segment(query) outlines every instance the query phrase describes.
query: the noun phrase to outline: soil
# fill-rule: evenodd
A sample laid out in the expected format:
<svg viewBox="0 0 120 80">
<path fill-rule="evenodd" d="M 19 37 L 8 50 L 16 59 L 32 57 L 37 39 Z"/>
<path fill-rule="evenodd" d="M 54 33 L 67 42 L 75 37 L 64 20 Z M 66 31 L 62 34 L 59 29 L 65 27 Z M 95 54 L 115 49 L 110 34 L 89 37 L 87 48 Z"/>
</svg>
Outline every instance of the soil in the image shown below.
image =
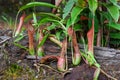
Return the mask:
<svg viewBox="0 0 120 80">
<path fill-rule="evenodd" d="M 40 64 L 38 59 L 27 58 L 28 55 L 29 57 L 29 52 L 14 45 L 13 42 L 12 33 L 13 31 L 9 29 L 5 29 L 1 28 L 0 31 L 0 62 L 1 60 L 0 67 L 0 80 L 93 80 L 93 76 L 95 71 L 95 68 L 88 65 L 84 63 L 84 60 L 80 65 L 76 66 L 72 66 L 70 57 L 71 58 L 69 55 L 68 58 L 69 70 L 64 72 L 61 72 L 57 70 L 56 65 L 56 61 L 54 60 L 49 61 L 44 64 Z M 118 60 L 110 59 L 103 59 L 102 57 L 96 56 L 98 63 L 100 63 L 101 67 L 105 72 L 106 73 L 111 76 L 117 78 L 115 79 L 120 80 L 120 70 L 119 65 L 120 67 L 120 61 L 119 56 Z M 47 40 L 44 46 L 46 56 L 47 55 L 59 55 L 59 54 L 61 50 L 57 45 L 48 40 Z M 98 80 L 113 80 L 101 72 L 101 73 Z M 25 46 L 28 46 L 28 38 L 26 37 L 19 43 Z M 117 61 L 119 62 L 114 62 Z"/>
</svg>

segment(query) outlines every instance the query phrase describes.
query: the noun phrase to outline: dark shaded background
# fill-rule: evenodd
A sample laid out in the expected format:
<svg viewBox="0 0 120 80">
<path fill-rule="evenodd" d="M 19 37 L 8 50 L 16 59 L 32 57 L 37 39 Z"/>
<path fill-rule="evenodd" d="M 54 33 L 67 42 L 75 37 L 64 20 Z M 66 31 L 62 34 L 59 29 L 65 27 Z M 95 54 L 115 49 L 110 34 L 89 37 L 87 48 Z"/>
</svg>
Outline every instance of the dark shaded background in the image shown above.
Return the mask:
<svg viewBox="0 0 120 80">
<path fill-rule="evenodd" d="M 30 2 L 34 1 L 38 1 L 41 2 L 39 1 L 45 2 L 52 3 L 53 5 L 55 0 L 0 0 L 0 15 L 8 15 L 14 17 L 16 16 L 16 14 L 20 7 Z M 50 12 L 52 10 L 50 8 L 44 7 L 36 7 L 36 9 L 35 9 L 37 12 L 42 11 Z M 33 12 L 33 8 L 26 10 L 28 12 Z"/>
</svg>

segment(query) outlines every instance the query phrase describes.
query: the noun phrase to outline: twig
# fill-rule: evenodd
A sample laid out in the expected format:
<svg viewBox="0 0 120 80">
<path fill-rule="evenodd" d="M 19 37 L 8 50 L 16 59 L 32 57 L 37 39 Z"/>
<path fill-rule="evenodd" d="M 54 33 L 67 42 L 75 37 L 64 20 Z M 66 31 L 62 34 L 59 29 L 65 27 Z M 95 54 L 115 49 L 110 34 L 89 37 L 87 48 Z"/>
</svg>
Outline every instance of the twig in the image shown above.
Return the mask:
<svg viewBox="0 0 120 80">
<path fill-rule="evenodd" d="M 117 80 L 117 79 L 111 76 L 104 71 L 104 70 L 101 69 L 99 70 L 109 78 L 114 79 L 112 80 Z"/>
<path fill-rule="evenodd" d="M 62 72 L 60 72 L 53 68 L 47 65 L 43 64 L 36 64 L 39 66 L 46 67 L 58 73 L 62 74 Z"/>
<path fill-rule="evenodd" d="M 100 67 L 100 71 L 104 74 L 109 78 L 113 79 L 114 80 L 119 80 L 115 78 L 108 74 L 102 69 Z M 93 68 L 98 68 L 94 66 L 93 66 Z"/>
<path fill-rule="evenodd" d="M 4 43 L 12 37 L 8 37 L 10 38 L 4 39 L 4 40 L 0 42 L 0 45 Z"/>
<path fill-rule="evenodd" d="M 41 57 L 33 55 L 27 55 L 26 58 L 32 60 L 37 60 L 35 59 L 39 60 L 43 57 Z"/>
</svg>

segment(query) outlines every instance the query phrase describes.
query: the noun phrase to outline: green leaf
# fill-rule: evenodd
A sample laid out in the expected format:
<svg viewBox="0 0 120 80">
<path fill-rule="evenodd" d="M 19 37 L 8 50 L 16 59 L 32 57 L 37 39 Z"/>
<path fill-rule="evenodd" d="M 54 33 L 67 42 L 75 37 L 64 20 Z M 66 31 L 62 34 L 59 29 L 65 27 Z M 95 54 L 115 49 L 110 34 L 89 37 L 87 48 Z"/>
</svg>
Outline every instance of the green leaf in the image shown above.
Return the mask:
<svg viewBox="0 0 120 80">
<path fill-rule="evenodd" d="M 44 17 L 46 18 L 41 18 L 38 23 L 39 26 L 46 23 L 50 22 L 48 17 Z"/>
<path fill-rule="evenodd" d="M 95 32 L 98 32 L 99 26 L 99 21 L 97 20 L 99 20 L 96 14 L 94 17 L 94 24 L 95 28 L 94 26 Z M 89 13 L 89 18 L 88 23 L 88 27 L 91 28 L 92 24 L 92 20 L 93 16 L 92 13 Z M 103 22 L 104 22 L 104 21 L 103 20 Z"/>
<path fill-rule="evenodd" d="M 98 4 L 97 0 L 88 0 L 89 8 L 93 15 L 94 15 L 96 10 L 98 6 Z"/>
<path fill-rule="evenodd" d="M 120 24 L 112 22 L 113 23 L 106 24 L 109 26 L 115 29 L 120 30 Z"/>
<path fill-rule="evenodd" d="M 1 16 L 3 20 L 7 22 L 8 24 L 9 22 L 9 21 L 7 17 L 3 16 Z"/>
<path fill-rule="evenodd" d="M 37 24 L 37 20 L 36 15 L 37 14 L 33 13 L 33 18 L 34 24 Z"/>
<path fill-rule="evenodd" d="M 28 51 L 29 51 L 28 48 L 27 48 L 24 46 L 23 46 L 20 44 L 14 42 L 14 45 L 19 47 L 20 48 L 24 49 Z"/>
<path fill-rule="evenodd" d="M 87 2 L 84 0 L 77 0 L 77 6 L 84 8 L 87 6 Z"/>
<path fill-rule="evenodd" d="M 116 5 L 117 4 L 117 0 L 110 0 L 110 2 Z"/>
<path fill-rule="evenodd" d="M 64 15 L 63 13 L 63 19 L 65 19 L 69 14 L 71 10 L 75 3 L 75 1 L 73 0 L 69 0 L 65 6 L 65 8 L 63 10 Z"/>
<path fill-rule="evenodd" d="M 57 7 L 49 3 L 41 2 L 31 2 L 21 7 L 19 10 L 20 11 L 33 7 L 38 6 L 43 6 L 53 8 L 57 8 Z"/>
<path fill-rule="evenodd" d="M 63 36 L 60 35 L 63 33 L 63 30 L 59 30 L 61 31 L 57 31 L 56 33 L 56 37 L 59 41 Z"/>
<path fill-rule="evenodd" d="M 92 24 L 93 15 L 91 11 L 89 14 L 89 18 L 88 22 L 87 26 L 88 24 L 89 30 L 91 28 Z"/>
<path fill-rule="evenodd" d="M 67 30 L 72 24 L 71 18 L 68 18 L 66 24 L 67 22 L 66 26 Z M 74 23 L 74 24 L 77 23 L 80 19 L 81 18 L 76 18 L 75 22 Z"/>
<path fill-rule="evenodd" d="M 116 23 L 118 21 L 119 17 L 119 8 L 113 5 L 108 5 L 106 6 L 108 10 L 108 11 L 112 17 L 115 21 Z"/>
<path fill-rule="evenodd" d="M 98 80 L 98 78 L 100 74 L 100 68 L 97 68 L 95 71 L 94 75 L 93 80 Z"/>
<path fill-rule="evenodd" d="M 108 12 L 101 12 L 100 15 L 101 15 L 100 19 L 101 17 L 101 21 L 103 24 L 106 19 L 109 21 L 110 24 L 113 20 L 111 16 Z"/>
<path fill-rule="evenodd" d="M 81 30 L 82 26 L 79 24 L 75 24 L 73 28 L 75 31 L 82 31 L 82 28 Z"/>
<path fill-rule="evenodd" d="M 14 42 L 18 42 L 24 38 L 26 36 L 22 34 L 23 35 L 18 35 L 16 39 L 15 38 Z"/>
<path fill-rule="evenodd" d="M 46 34 L 43 38 L 40 44 L 38 44 L 37 48 L 39 48 L 44 45 L 45 42 L 49 34 Z"/>
<path fill-rule="evenodd" d="M 71 20 L 72 24 L 74 24 L 78 16 L 83 10 L 84 9 L 77 6 L 76 6 L 72 9 L 71 16 Z"/>
<path fill-rule="evenodd" d="M 47 29 L 48 30 L 50 31 L 51 30 L 55 29 L 56 26 L 53 22 L 52 25 L 48 26 Z"/>
<path fill-rule="evenodd" d="M 66 27 L 67 29 L 72 25 L 71 21 L 71 18 L 68 18 L 67 21 Z"/>
<path fill-rule="evenodd" d="M 98 33 L 99 26 L 100 28 L 99 24 L 99 20 L 96 15 L 94 18 L 94 24 L 95 28 L 94 28 L 96 33 L 97 31 Z"/>
<path fill-rule="evenodd" d="M 24 34 L 25 28 L 22 28 L 21 33 L 20 31 L 20 35 L 19 33 L 15 38 L 14 42 L 18 42 L 23 39 L 26 35 Z"/>
<path fill-rule="evenodd" d="M 58 23 L 61 27 L 63 30 L 67 31 L 67 29 L 66 28 L 62 22 L 62 21 L 57 20 L 50 18 L 42 18 L 44 19 L 40 20 L 39 25 L 49 22 Z"/>
<path fill-rule="evenodd" d="M 51 13 L 41 12 L 37 13 L 35 13 L 36 17 L 50 17 L 60 20 L 62 19 L 60 17 L 55 15 Z M 24 21 L 26 22 L 32 18 L 33 18 L 33 15 L 31 13 L 30 15 L 26 16 Z"/>
<path fill-rule="evenodd" d="M 116 39 L 120 39 L 120 33 L 110 33 L 110 38 Z"/>
<path fill-rule="evenodd" d="M 120 7 L 117 3 L 117 0 L 110 0 L 111 3 L 114 3 L 112 4 L 120 9 Z"/>
</svg>

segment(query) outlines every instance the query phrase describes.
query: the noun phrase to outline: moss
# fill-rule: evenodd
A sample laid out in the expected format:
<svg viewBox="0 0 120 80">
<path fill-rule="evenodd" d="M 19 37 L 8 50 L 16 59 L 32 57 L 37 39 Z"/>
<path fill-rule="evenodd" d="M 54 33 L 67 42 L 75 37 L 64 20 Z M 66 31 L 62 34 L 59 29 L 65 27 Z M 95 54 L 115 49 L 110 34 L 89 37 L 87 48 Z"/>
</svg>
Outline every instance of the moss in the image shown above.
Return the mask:
<svg viewBox="0 0 120 80">
<path fill-rule="evenodd" d="M 34 70 L 33 70 L 29 68 L 24 68 L 16 64 L 12 64 L 4 71 L 3 75 L 4 74 L 1 79 L 4 80 L 38 80 L 35 78 L 35 74 Z"/>
</svg>

